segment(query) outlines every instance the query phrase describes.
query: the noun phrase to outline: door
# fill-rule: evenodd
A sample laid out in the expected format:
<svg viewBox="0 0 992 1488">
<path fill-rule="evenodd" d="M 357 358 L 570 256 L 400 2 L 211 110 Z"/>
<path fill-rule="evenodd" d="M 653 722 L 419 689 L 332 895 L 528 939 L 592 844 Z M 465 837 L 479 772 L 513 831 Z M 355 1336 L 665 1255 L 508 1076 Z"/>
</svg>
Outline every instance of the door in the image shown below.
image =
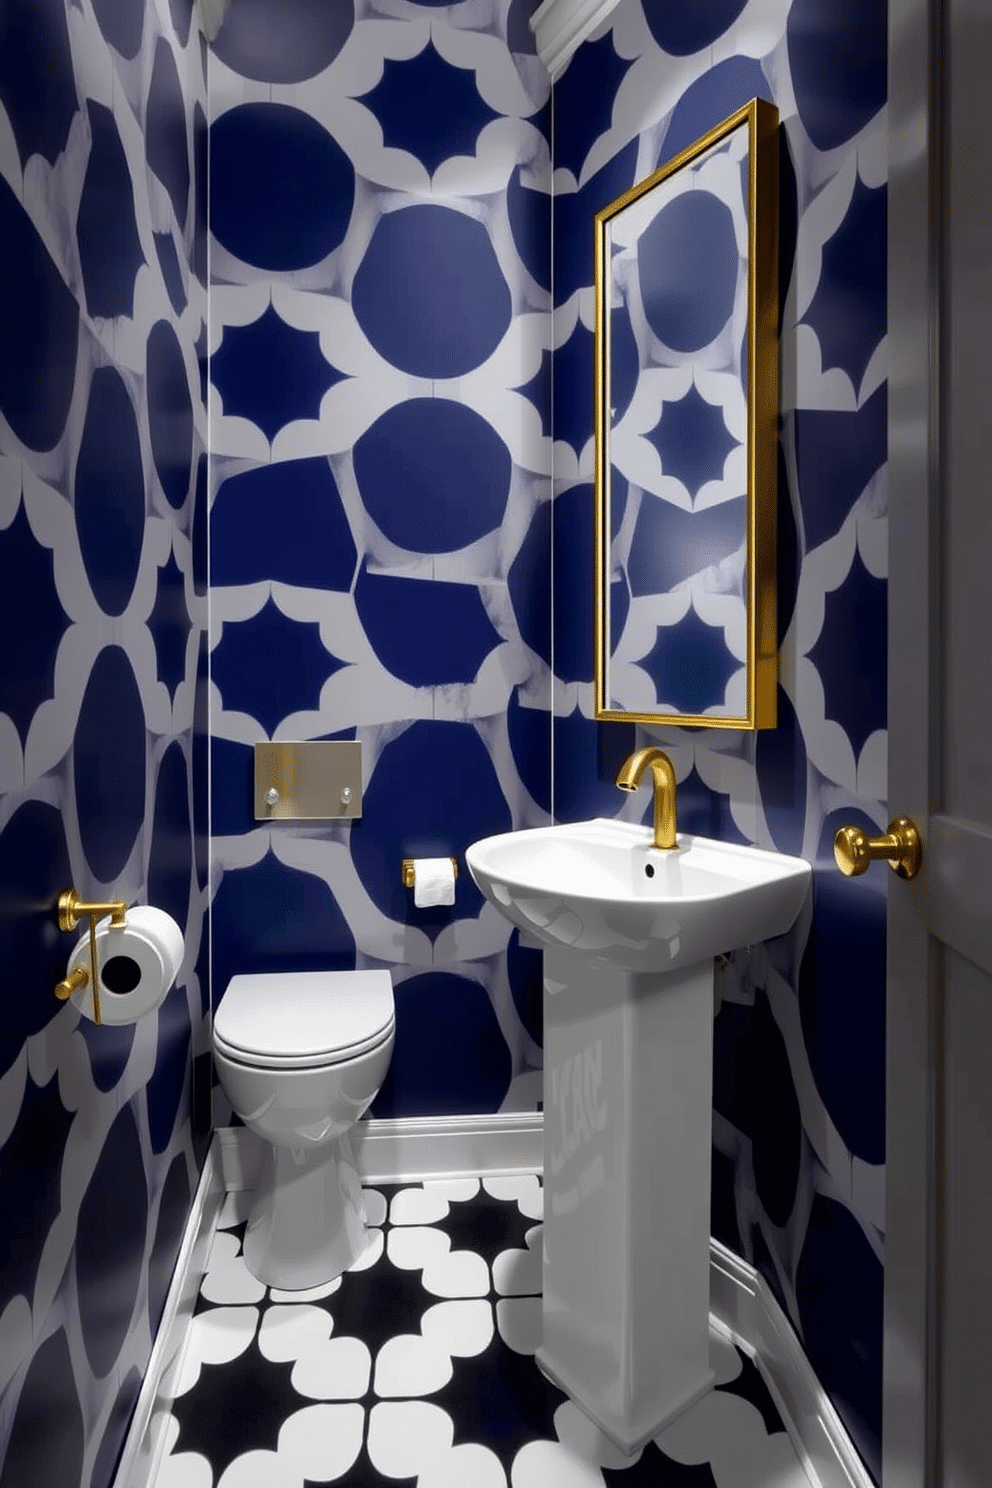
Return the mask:
<svg viewBox="0 0 992 1488">
<path fill-rule="evenodd" d="M 912 883 L 890 882 L 888 919 L 886 1231 L 883 1474 L 884 1488 L 987 1488 L 992 1482 L 988 1341 L 992 1334 L 992 705 L 992 478 L 992 380 L 987 369 L 992 341 L 992 129 L 988 105 L 992 58 L 992 9 L 986 0 L 890 0 L 890 213 L 889 217 L 890 437 L 890 578 L 889 799 L 892 812 L 910 814 L 924 830 L 923 872 Z"/>
</svg>

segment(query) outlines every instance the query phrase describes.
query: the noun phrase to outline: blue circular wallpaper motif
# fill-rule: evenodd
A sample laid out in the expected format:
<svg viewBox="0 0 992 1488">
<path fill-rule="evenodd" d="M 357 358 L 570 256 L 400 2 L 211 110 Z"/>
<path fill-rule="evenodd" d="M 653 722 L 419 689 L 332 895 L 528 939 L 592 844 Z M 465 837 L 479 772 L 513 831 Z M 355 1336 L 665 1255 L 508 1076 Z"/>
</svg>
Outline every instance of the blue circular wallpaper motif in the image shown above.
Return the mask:
<svg viewBox="0 0 992 1488">
<path fill-rule="evenodd" d="M 483 363 L 496 349 L 510 325 L 512 313 L 510 293 L 485 226 L 463 213 L 443 206 L 418 205 L 389 212 L 378 224 L 353 283 L 352 306 L 359 324 L 376 350 L 391 364 L 412 375 L 437 378 L 459 377 Z"/>
<path fill-rule="evenodd" d="M 7 354 L 0 356 L 0 408 L 18 439 L 34 451 L 48 451 L 56 445 L 64 429 L 74 389 L 79 332 L 79 307 L 24 209 L 5 180 L 0 175 L 0 242 L 3 252 L 3 272 L 0 276 L 0 327 Z"/>
<path fill-rule="evenodd" d="M 121 1080 L 133 1046 L 136 1025 L 100 1026 L 81 1018 L 78 1029 L 78 1034 L 86 1045 L 93 1082 L 96 1089 L 106 1093 L 114 1089 Z M 106 973 L 107 963 L 103 965 Z"/>
<path fill-rule="evenodd" d="M 187 923 L 192 882 L 193 854 L 189 777 L 182 747 L 178 741 L 172 741 L 160 762 L 156 784 L 148 885 L 148 902 L 166 910 L 180 926 Z"/>
<path fill-rule="evenodd" d="M 16 1122 L 6 1137 L 0 1167 L 0 1210 L 7 1218 L 0 1230 L 0 1316 L 15 1295 L 32 1296 L 37 1270 L 37 1259 L 61 1210 L 61 1186 L 65 1147 L 75 1115 L 65 1108 L 60 1097 L 57 1074 L 42 1086 L 27 1074 Z M 8 987 L 18 985 L 8 970 Z"/>
<path fill-rule="evenodd" d="M 701 4 L 672 4 L 670 0 L 642 0 L 644 15 L 652 35 L 659 46 L 671 56 L 689 56 L 711 45 L 736 21 L 746 7 L 747 0 L 707 0 Z"/>
<path fill-rule="evenodd" d="M 122 378 L 113 366 L 94 370 L 75 475 L 74 494 L 75 519 L 84 566 L 98 604 L 107 615 L 120 616 L 126 608 L 136 581 L 143 542 L 145 511 L 144 475 L 139 435 L 134 408 Z"/>
<path fill-rule="evenodd" d="M 488 617 L 476 584 L 454 583 L 371 573 L 366 565 L 359 576 L 355 591 L 355 603 L 360 622 L 379 660 L 392 675 L 414 686 L 443 686 L 450 683 L 472 683 L 483 662 L 501 638 Z M 398 614 L 404 617 L 403 625 L 395 623 Z"/>
<path fill-rule="evenodd" d="M 161 37 L 157 43 L 147 105 L 146 132 L 146 158 L 149 166 L 168 191 L 180 228 L 185 229 L 188 214 L 191 173 L 188 136 L 183 94 L 173 53 L 167 42 Z"/>
<path fill-rule="evenodd" d="M 669 160 L 754 98 L 759 97 L 773 103 L 774 98 L 759 62 L 749 57 L 732 56 L 705 71 L 683 92 L 672 113 L 658 164 Z"/>
<path fill-rule="evenodd" d="M 183 989 L 180 985 L 173 988 L 158 1012 L 158 1048 L 155 1070 L 146 1087 L 149 1134 L 153 1153 L 163 1153 L 167 1148 L 175 1126 L 189 1073 L 190 1053 L 192 1034 L 188 1004 Z"/>
<path fill-rule="evenodd" d="M 688 191 L 663 207 L 640 236 L 637 252 L 639 278 L 645 315 L 652 330 L 666 346 L 677 352 L 695 351 L 710 344 L 728 320 L 733 309 L 740 262 L 730 210 L 710 192 Z"/>
<path fill-rule="evenodd" d="M 35 152 L 53 165 L 63 151 L 78 104 L 67 26 L 65 0 L 36 0 L 30 5 L 18 0 L 0 7 L 0 99 L 11 123 L 22 167 Z M 39 99 L 44 99 L 44 107 L 39 107 Z"/>
<path fill-rule="evenodd" d="M 87 864 L 99 880 L 110 883 L 123 869 L 145 820 L 146 780 L 146 723 L 140 693 L 129 658 L 122 648 L 114 644 L 103 649 L 94 663 L 81 704 L 74 746 L 74 775 L 80 838 Z M 108 733 L 108 720 L 113 720 L 113 731 Z"/>
<path fill-rule="evenodd" d="M 190 1191 L 184 1154 L 179 1154 L 172 1161 L 161 1192 L 155 1236 L 149 1264 L 149 1315 L 153 1320 L 161 1317 L 171 1278 L 169 1259 L 178 1250 L 190 1204 Z"/>
<path fill-rule="evenodd" d="M 81 1483 L 85 1446 L 85 1432 L 66 1334 L 60 1327 L 40 1346 L 31 1363 L 22 1386 L 0 1473 L 0 1488 L 19 1488 L 28 1483 L 67 1485 Z M 55 1421 L 59 1429 L 50 1429 Z"/>
<path fill-rule="evenodd" d="M 145 9 L 144 0 L 93 0 L 93 8 L 99 28 L 107 42 L 123 56 L 129 59 L 136 57 L 141 47 Z"/>
<path fill-rule="evenodd" d="M 340 52 L 354 27 L 354 0 L 327 0 L 317 5 L 311 0 L 280 0 L 276 9 L 270 0 L 238 0 L 229 9 L 212 48 L 223 63 L 243 77 L 266 83 L 283 84 L 301 82 L 325 70 Z"/>
<path fill-rule="evenodd" d="M 191 476 L 193 436 L 193 408 L 182 350 L 175 332 L 168 321 L 160 320 L 152 327 L 147 344 L 147 389 L 149 428 L 153 458 L 165 496 L 171 506 L 177 510 L 183 506 L 188 494 Z"/>
<path fill-rule="evenodd" d="M 853 138 L 886 103 L 887 53 L 887 0 L 793 0 L 787 24 L 788 56 L 798 112 L 812 143 L 820 150 L 829 150 Z M 857 46 L 851 43 L 856 34 Z"/>
<path fill-rule="evenodd" d="M 148 1206 L 147 1183 L 142 1148 L 132 1108 L 128 1104 L 117 1115 L 80 1206 L 75 1252 L 79 1309 L 87 1355 L 96 1374 L 103 1378 L 116 1361 L 128 1329 L 142 1277 Z M 113 1277 L 112 1287 L 107 1287 L 107 1276 Z"/>
<path fill-rule="evenodd" d="M 401 548 L 420 553 L 438 553 L 459 550 L 497 528 L 502 520 L 509 493 L 512 463 L 509 451 L 491 424 L 469 407 L 440 397 L 406 400 L 389 409 L 358 440 L 353 451 L 355 475 L 366 510 L 389 540 Z M 403 502 L 395 499 L 398 488 L 406 492 Z"/>
<path fill-rule="evenodd" d="M 375 1117 L 487 1113 L 498 1109 L 508 1090 L 512 1073 L 512 1058 L 485 988 L 470 978 L 442 972 L 429 972 L 403 980 L 395 989 L 396 1023 L 395 1043 L 386 1077 L 372 1108 Z"/>
<path fill-rule="evenodd" d="M 76 230 L 88 310 L 91 316 L 110 317 L 133 314 L 135 278 L 144 261 L 136 222 L 132 181 L 122 143 L 112 111 L 90 100 L 88 112 L 92 141 L 77 219 Z"/>
<path fill-rule="evenodd" d="M 274 579 L 299 586 L 348 592 L 356 571 L 357 552 L 334 476 L 327 458 L 317 457 L 258 466 L 229 477 L 220 487 L 210 513 L 210 529 L 213 552 L 212 582 L 216 585 L 245 584 Z M 273 510 L 280 511 L 280 522 L 270 521 Z M 306 543 L 299 540 L 301 532 L 308 534 Z"/>
<path fill-rule="evenodd" d="M 232 253 L 247 263 L 272 271 L 294 270 L 317 264 L 341 244 L 351 219 L 356 177 L 350 161 L 335 139 L 317 122 L 300 110 L 276 103 L 252 103 L 233 108 L 219 117 L 210 130 L 211 186 L 211 225 L 219 241 Z"/>
</svg>

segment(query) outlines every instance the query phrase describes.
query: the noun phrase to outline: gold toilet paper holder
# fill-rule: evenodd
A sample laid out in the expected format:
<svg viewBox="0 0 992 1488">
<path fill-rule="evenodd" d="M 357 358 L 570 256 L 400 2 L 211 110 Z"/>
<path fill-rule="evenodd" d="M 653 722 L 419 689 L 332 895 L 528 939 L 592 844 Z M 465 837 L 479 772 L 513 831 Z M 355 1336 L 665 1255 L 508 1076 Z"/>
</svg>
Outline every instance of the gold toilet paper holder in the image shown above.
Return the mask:
<svg viewBox="0 0 992 1488">
<path fill-rule="evenodd" d="M 123 900 L 83 902 L 72 888 L 60 892 L 57 902 L 58 927 L 63 931 L 74 931 L 83 917 L 89 917 L 90 971 L 79 966 L 55 986 L 54 993 L 59 1000 L 67 1000 L 72 994 L 92 982 L 94 1023 L 102 1023 L 99 996 L 99 971 L 96 938 L 96 920 L 109 914 L 112 926 L 123 928 L 126 923 L 127 902 Z"/>
<path fill-rule="evenodd" d="M 415 888 L 416 880 L 416 860 L 412 858 L 404 858 L 401 862 L 402 881 L 405 888 Z M 458 864 L 456 858 L 450 857 L 455 879 L 458 875 Z"/>
</svg>

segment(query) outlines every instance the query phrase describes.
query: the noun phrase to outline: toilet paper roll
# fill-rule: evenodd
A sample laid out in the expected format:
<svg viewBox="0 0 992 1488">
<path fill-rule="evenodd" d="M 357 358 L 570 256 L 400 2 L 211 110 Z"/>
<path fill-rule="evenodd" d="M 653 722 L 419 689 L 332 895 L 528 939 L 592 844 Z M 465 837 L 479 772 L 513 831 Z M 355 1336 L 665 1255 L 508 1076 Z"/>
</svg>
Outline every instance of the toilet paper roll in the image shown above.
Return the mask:
<svg viewBox="0 0 992 1488">
<path fill-rule="evenodd" d="M 416 907 L 429 907 L 437 905 L 453 905 L 455 901 L 455 885 L 454 866 L 451 857 L 414 859 L 414 902 Z"/>
<path fill-rule="evenodd" d="M 127 909 L 125 926 L 113 926 L 109 917 L 99 921 L 96 928 L 97 954 L 100 973 L 99 998 L 102 1022 L 114 1025 L 132 1024 L 161 1005 L 173 984 L 183 959 L 184 943 L 181 928 L 165 911 L 149 906 L 135 906 Z M 91 966 L 89 929 L 74 946 L 68 962 L 68 974 L 81 966 L 89 973 Z M 86 986 L 71 994 L 71 1000 L 83 1016 L 95 1022 L 92 987 L 88 981 Z"/>
</svg>

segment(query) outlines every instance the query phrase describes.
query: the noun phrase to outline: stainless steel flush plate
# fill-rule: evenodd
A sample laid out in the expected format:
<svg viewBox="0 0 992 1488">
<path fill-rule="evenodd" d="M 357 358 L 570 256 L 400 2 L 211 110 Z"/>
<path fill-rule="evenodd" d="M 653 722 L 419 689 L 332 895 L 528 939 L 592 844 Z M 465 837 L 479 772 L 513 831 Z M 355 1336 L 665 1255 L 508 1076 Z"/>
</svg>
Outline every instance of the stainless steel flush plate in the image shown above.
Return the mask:
<svg viewBox="0 0 992 1488">
<path fill-rule="evenodd" d="M 361 818 L 362 813 L 362 781 L 361 744 L 356 741 L 287 741 L 255 744 L 254 808 L 256 820 L 308 820 Z"/>
</svg>

